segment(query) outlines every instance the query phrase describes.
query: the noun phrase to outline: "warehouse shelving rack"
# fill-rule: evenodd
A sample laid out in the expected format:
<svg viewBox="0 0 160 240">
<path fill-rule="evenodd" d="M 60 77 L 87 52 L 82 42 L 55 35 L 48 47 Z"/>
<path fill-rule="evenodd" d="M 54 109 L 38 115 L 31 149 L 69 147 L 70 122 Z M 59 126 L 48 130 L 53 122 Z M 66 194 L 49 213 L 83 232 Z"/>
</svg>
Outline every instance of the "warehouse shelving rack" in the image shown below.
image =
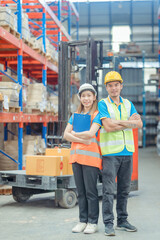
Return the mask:
<svg viewBox="0 0 160 240">
<path fill-rule="evenodd" d="M 117 54 L 104 58 L 104 62 L 108 64 L 112 61 L 114 70 L 119 72 L 126 81 L 124 83 L 125 87 L 122 92 L 122 96 L 125 98 L 129 98 L 134 104 L 138 112 L 142 118 L 143 124 L 142 133 L 139 129 L 139 146 L 145 147 L 151 145 L 155 145 L 156 141 L 156 131 L 158 116 L 159 108 L 158 83 L 156 79 L 147 79 L 149 83 L 145 83 L 145 71 L 147 68 L 148 63 L 152 61 L 155 62 L 154 66 L 151 65 L 150 68 L 154 68 L 158 73 L 157 54 L 152 54 L 148 55 L 143 51 L 140 53 L 126 53 L 128 54 L 121 53 Z M 148 96 L 145 88 L 149 86 L 152 87 L 154 86 L 156 90 L 152 95 Z M 105 74 L 113 68 L 109 68 L 103 73 Z M 102 92 L 102 98 L 104 97 Z M 131 72 L 135 70 L 136 72 Z M 101 87 L 103 85 L 98 85 Z M 128 63 L 129 65 L 124 64 Z M 141 71 L 141 75 L 140 72 L 138 72 Z M 142 135 L 142 140 L 141 138 Z"/>
<path fill-rule="evenodd" d="M 47 123 L 57 121 L 57 117 L 45 115 L 25 114 L 23 112 L 22 87 L 22 77 L 23 73 L 37 80 L 41 80 L 45 87 L 48 81 L 49 84 L 57 84 L 58 78 L 58 67 L 54 63 L 47 60 L 46 54 L 46 39 L 49 33 L 49 39 L 54 46 L 57 47 L 59 41 L 67 41 L 72 40 L 71 36 L 69 35 L 70 31 L 71 21 L 70 19 L 71 15 L 71 9 L 76 16 L 77 21 L 79 20 L 79 16 L 77 11 L 73 4 L 69 1 L 62 1 L 67 2 L 68 6 L 65 10 L 68 10 L 69 34 L 63 26 L 61 22 L 61 0 L 59 0 L 56 10 L 58 11 L 58 19 L 51 6 L 51 9 L 48 4 L 43 0 L 0 0 L 0 5 L 5 6 L 16 5 L 17 9 L 17 28 L 20 35 L 20 39 L 13 35 L 2 27 L 0 27 L 0 63 L 4 65 L 5 71 L 0 71 L 1 74 L 7 75 L 6 71 L 8 67 L 16 71 L 17 69 L 17 82 L 21 87 L 19 95 L 19 99 L 20 113 L 0 113 L 0 123 L 19 123 L 18 132 L 18 162 L 11 157 L 6 154 L 0 149 L 0 152 L 4 154 L 12 160 L 18 163 L 18 169 L 21 170 L 22 168 L 23 154 L 23 123 L 43 123 L 42 136 L 46 143 L 47 127 Z M 40 54 L 35 51 L 23 41 L 22 36 L 22 9 L 26 9 L 25 10 L 29 17 L 29 23 L 32 28 L 32 32 L 35 36 L 42 37 L 43 41 L 43 46 L 44 54 Z M 4 130 L 7 130 L 6 126 Z"/>
</svg>

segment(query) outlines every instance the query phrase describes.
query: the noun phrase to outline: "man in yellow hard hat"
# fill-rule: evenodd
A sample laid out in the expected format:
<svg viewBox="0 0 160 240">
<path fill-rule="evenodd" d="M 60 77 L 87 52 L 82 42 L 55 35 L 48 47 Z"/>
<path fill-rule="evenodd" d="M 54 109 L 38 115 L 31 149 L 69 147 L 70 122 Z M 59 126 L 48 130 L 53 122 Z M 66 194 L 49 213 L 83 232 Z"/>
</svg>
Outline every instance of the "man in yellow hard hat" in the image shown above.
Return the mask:
<svg viewBox="0 0 160 240">
<path fill-rule="evenodd" d="M 132 167 L 132 157 L 134 150 L 134 143 L 132 129 L 135 128 L 142 128 L 142 123 L 141 119 L 136 110 L 133 104 L 129 100 L 121 98 L 120 94 L 123 87 L 123 80 L 121 76 L 118 72 L 114 71 L 110 71 L 105 75 L 104 84 L 106 85 L 106 89 L 108 93 L 108 97 L 101 100 L 98 104 L 98 108 L 102 125 L 100 132 L 100 145 L 102 154 L 103 164 L 102 176 L 103 180 L 103 194 L 102 207 L 103 221 L 105 225 L 105 235 L 110 236 L 114 236 L 115 234 L 114 225 L 113 204 L 115 189 L 115 180 L 117 175 L 117 203 L 116 207 L 117 213 L 117 229 L 121 230 L 125 230 L 131 232 L 137 231 L 137 228 L 129 223 L 127 219 L 128 215 L 127 210 L 127 203 L 128 195 L 130 190 Z"/>
</svg>

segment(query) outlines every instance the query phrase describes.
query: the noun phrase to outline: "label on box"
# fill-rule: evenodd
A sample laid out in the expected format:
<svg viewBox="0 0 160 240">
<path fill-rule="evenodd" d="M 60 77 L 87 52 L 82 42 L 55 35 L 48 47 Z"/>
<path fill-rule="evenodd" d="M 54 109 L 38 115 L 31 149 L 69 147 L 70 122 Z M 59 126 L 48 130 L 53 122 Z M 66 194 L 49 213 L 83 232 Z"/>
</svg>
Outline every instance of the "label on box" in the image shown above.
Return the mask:
<svg viewBox="0 0 160 240">
<path fill-rule="evenodd" d="M 37 167 L 36 165 L 37 169 L 37 172 L 40 173 L 44 172 L 44 159 L 37 159 Z"/>
</svg>

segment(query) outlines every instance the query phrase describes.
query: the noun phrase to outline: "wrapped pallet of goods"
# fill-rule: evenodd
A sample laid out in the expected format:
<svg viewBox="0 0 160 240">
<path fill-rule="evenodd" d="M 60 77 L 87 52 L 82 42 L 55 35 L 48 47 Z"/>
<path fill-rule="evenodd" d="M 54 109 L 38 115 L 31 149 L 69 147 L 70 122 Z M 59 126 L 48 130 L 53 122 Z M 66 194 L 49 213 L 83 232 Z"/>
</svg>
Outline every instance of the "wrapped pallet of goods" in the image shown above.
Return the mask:
<svg viewBox="0 0 160 240">
<path fill-rule="evenodd" d="M 28 86 L 27 103 L 25 111 L 29 113 L 32 112 L 33 114 L 33 110 L 36 110 L 40 112 L 44 112 L 46 110 L 47 102 L 47 94 L 46 87 L 41 83 L 33 83 Z"/>
<path fill-rule="evenodd" d="M 16 11 L 11 11 L 13 10 L 8 7 L 0 7 L 0 26 L 1 26 L 7 30 L 8 31 L 15 35 L 15 36 L 19 38 L 19 34 L 17 32 L 17 18 Z"/>
<path fill-rule="evenodd" d="M 46 149 L 44 140 L 41 136 L 37 136 L 25 135 L 23 141 L 23 167 L 25 167 L 26 163 L 26 157 L 29 155 L 44 155 L 45 153 L 45 149 Z M 15 140 L 13 140 L 3 141 L 4 145 L 3 149 L 5 153 L 6 153 L 10 156 L 17 161 L 18 161 L 18 138 L 17 140 L 15 136 Z M 0 170 L 14 170 L 18 169 L 18 167 L 16 163 L 2 154 L 0 152 Z"/>
<path fill-rule="evenodd" d="M 26 165 L 26 159 L 28 155 L 43 155 L 45 154 L 45 150 L 46 148 L 44 140 L 41 136 L 37 136 L 25 135 L 24 139 L 23 150 L 23 167 L 27 166 Z"/>
<path fill-rule="evenodd" d="M 28 16 L 26 13 L 22 12 L 22 39 L 28 41 L 30 41 L 31 35 L 29 27 Z M 17 12 L 17 8 L 13 6 L 10 6 L 9 8 L 11 11 L 13 16 L 15 16 L 14 18 L 14 22 L 13 24 L 15 25 L 15 29 L 17 29 L 17 15 L 16 17 Z"/>
<path fill-rule="evenodd" d="M 39 45 L 37 46 L 41 46 L 42 50 L 42 52 L 44 52 L 43 43 L 43 38 L 42 37 L 40 38 L 35 40 L 35 44 L 36 43 Z M 46 51 L 48 47 L 50 43 L 50 42 L 46 37 Z"/>
<path fill-rule="evenodd" d="M 11 141 L 5 141 L 4 144 L 4 152 L 11 156 L 13 156 L 11 157 L 17 161 L 18 161 L 18 141 L 13 140 Z M 0 153 L 0 170 L 17 170 L 18 168 L 18 167 L 17 163 L 16 163 L 4 155 Z"/>
<path fill-rule="evenodd" d="M 4 97 L 3 99 L 3 95 L 0 91 L 0 112 L 3 112 L 3 103 Z"/>
<path fill-rule="evenodd" d="M 23 95 L 22 93 L 23 99 L 23 107 L 24 109 L 27 105 L 27 100 L 28 90 L 28 86 L 30 83 L 30 79 L 26 78 L 28 77 L 23 76 L 22 81 L 23 85 L 22 88 Z"/>
<path fill-rule="evenodd" d="M 19 94 L 20 88 L 21 88 L 19 84 L 11 82 L 0 82 L 0 91 L 3 95 L 4 98 L 3 105 L 4 110 L 8 111 L 12 108 L 19 108 Z"/>
<path fill-rule="evenodd" d="M 41 53 L 42 51 L 42 45 L 40 41 L 39 40 L 38 41 L 36 37 L 31 37 L 30 42 L 31 40 L 32 46 L 32 47 L 36 52 Z"/>
<path fill-rule="evenodd" d="M 53 94 L 48 97 L 48 101 L 50 104 L 51 113 L 52 111 L 56 116 L 58 113 L 58 96 L 54 94 Z"/>
<path fill-rule="evenodd" d="M 71 113 L 72 113 L 76 112 L 78 107 L 80 103 L 80 102 L 78 98 L 77 94 L 73 94 L 72 96 L 71 103 Z"/>
<path fill-rule="evenodd" d="M 3 71 L 4 71 L 4 65 L 2 64 L 0 64 L 0 70 Z"/>
<path fill-rule="evenodd" d="M 9 26 L 13 27 L 14 22 L 13 19 L 13 15 L 11 15 L 12 12 L 10 11 L 12 10 L 7 7 L 0 7 L 0 26 Z"/>
<path fill-rule="evenodd" d="M 22 13 L 22 38 L 25 40 L 30 41 L 31 35 L 28 22 L 28 15 L 26 13 Z"/>
</svg>

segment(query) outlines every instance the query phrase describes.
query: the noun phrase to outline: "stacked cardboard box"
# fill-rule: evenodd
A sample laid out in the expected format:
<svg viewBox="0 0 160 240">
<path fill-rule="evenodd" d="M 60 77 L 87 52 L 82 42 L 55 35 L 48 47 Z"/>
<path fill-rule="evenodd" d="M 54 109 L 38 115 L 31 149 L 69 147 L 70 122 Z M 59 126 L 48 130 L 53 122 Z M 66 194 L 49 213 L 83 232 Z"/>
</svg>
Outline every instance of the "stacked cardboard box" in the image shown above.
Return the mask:
<svg viewBox="0 0 160 240">
<path fill-rule="evenodd" d="M 27 156 L 26 161 L 26 174 L 29 175 L 33 175 L 50 176 L 58 176 L 67 175 L 67 159 L 62 156 Z"/>
<path fill-rule="evenodd" d="M 48 156 L 63 156 L 64 160 L 65 158 L 67 162 L 67 175 L 73 175 L 72 164 L 69 164 L 70 154 L 70 149 L 64 148 L 46 148 L 46 150 L 45 155 Z"/>
<path fill-rule="evenodd" d="M 69 164 L 70 153 L 70 149 L 62 148 L 47 149 L 49 148 L 46 149 L 46 154 L 43 156 L 27 156 L 26 161 L 26 174 L 29 175 L 38 175 L 53 176 L 72 175 L 73 175 L 72 166 L 72 164 Z"/>
</svg>

